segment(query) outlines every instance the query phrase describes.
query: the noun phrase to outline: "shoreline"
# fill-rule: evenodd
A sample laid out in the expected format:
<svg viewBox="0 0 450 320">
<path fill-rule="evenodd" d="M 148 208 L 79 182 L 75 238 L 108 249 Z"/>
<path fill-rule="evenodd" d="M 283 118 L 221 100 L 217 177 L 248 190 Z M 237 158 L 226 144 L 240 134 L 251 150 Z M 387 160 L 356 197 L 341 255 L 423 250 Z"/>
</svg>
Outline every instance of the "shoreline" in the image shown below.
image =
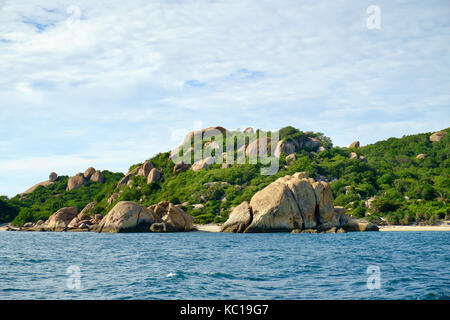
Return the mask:
<svg viewBox="0 0 450 320">
<path fill-rule="evenodd" d="M 428 226 L 402 225 L 396 225 L 378 226 L 380 232 L 396 232 L 429 231 L 450 231 L 450 220 L 449 222 L 443 223 L 439 225 Z M 222 225 L 213 223 L 207 224 L 194 224 L 194 232 L 208 232 L 215 233 L 220 232 Z M 7 231 L 7 224 L 2 224 L 0 227 L 0 231 Z M 25 230 L 19 230 L 22 231 L 27 231 Z"/>
<path fill-rule="evenodd" d="M 395 232 L 426 231 L 450 231 L 450 222 L 446 222 L 448 223 L 443 223 L 439 225 L 428 226 L 404 225 L 396 225 L 378 226 L 380 232 Z M 194 225 L 196 231 L 207 232 L 220 232 L 221 227 L 222 226 L 214 223 L 209 223 L 211 224 L 206 224 L 202 225 L 198 224 Z"/>
</svg>

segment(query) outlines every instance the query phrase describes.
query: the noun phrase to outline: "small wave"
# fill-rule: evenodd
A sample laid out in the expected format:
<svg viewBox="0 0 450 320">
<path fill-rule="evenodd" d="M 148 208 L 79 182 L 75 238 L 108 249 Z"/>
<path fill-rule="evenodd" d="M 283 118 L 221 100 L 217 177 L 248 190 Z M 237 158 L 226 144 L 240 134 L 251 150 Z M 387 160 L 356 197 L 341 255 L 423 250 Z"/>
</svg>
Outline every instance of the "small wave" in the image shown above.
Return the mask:
<svg viewBox="0 0 450 320">
<path fill-rule="evenodd" d="M 174 277 L 178 274 L 174 273 L 170 272 L 172 273 L 167 274 L 166 277 L 171 278 L 169 277 Z"/>
</svg>

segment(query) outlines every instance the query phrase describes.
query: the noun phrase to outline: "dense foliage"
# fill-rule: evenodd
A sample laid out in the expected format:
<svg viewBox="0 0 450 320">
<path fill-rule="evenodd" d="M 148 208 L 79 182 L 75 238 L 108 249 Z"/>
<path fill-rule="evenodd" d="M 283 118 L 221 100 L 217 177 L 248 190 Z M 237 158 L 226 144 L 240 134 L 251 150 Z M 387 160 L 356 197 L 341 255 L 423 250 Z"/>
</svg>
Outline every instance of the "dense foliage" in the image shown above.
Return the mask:
<svg viewBox="0 0 450 320">
<path fill-rule="evenodd" d="M 316 153 L 306 148 L 296 153 L 296 160 L 287 166 L 284 153 L 280 158 L 280 170 L 273 176 L 260 175 L 262 165 L 237 164 L 225 169 L 217 164 L 210 168 L 194 172 L 190 170 L 175 174 L 173 170 L 174 164 L 169 158 L 169 153 L 161 153 L 150 159 L 153 164 L 161 173 L 161 180 L 147 184 L 146 178 L 134 176 L 130 186 L 116 187 L 123 174 L 104 171 L 105 183 L 88 183 L 80 188 L 69 192 L 65 191 L 68 177 L 59 177 L 55 183 L 46 188 L 40 187 L 21 201 L 19 195 L 9 200 L 5 197 L 0 197 L 0 221 L 11 221 L 14 217 L 14 223 L 18 225 L 28 221 L 43 219 L 62 207 L 75 206 L 80 210 L 89 202 L 96 201 L 96 206 L 92 212 L 106 214 L 118 201 L 125 200 L 138 202 L 146 206 L 165 200 L 178 204 L 184 204 L 186 211 L 196 217 L 196 223 L 221 222 L 226 221 L 230 209 L 245 200 L 250 200 L 253 194 L 280 177 L 300 171 L 305 171 L 313 178 L 330 181 L 335 200 L 335 205 L 345 206 L 354 217 L 366 217 L 376 223 L 408 224 L 413 223 L 433 223 L 439 219 L 450 218 L 450 208 L 447 199 L 450 188 L 450 133 L 443 137 L 441 141 L 433 143 L 429 141 L 430 133 L 407 136 L 399 139 L 393 138 L 360 148 L 343 148 L 333 147 L 330 139 L 321 133 L 302 132 L 292 127 L 286 127 L 279 131 L 280 139 L 294 139 L 312 137 L 320 140 L 326 150 Z M 367 162 L 357 158 L 350 159 L 350 151 L 367 158 Z M 108 200 L 111 194 L 121 192 L 117 199 L 109 204 Z M 200 209 L 194 209 L 193 205 L 202 203 L 204 207 Z M 422 153 L 427 156 L 423 159 L 416 159 L 417 155 Z M 132 165 L 130 170 L 139 165 Z"/>
</svg>

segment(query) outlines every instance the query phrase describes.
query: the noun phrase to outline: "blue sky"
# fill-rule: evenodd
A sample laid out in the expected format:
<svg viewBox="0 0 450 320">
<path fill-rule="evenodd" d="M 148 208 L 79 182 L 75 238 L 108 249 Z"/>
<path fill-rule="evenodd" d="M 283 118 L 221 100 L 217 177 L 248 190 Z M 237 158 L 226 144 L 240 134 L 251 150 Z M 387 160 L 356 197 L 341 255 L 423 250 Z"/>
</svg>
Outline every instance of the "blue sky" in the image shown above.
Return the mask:
<svg viewBox="0 0 450 320">
<path fill-rule="evenodd" d="M 438 130 L 450 126 L 450 1 L 298 1 L 229 0 L 225 1 L 188 0 L 142 1 L 42 1 L 0 0 L 0 194 L 12 196 L 47 178 L 51 170 L 63 175 L 73 175 L 90 167 L 126 172 L 129 166 L 175 147 L 197 121 L 205 127 L 219 125 L 231 129 L 251 127 L 271 130 L 291 125 L 302 130 L 320 131 L 331 137 L 335 145 L 345 146 L 357 139 L 366 144 L 390 137 Z M 381 29 L 369 30 L 366 25 L 369 14 L 365 11 L 369 5 L 378 5 L 381 11 Z M 79 21 L 75 11 L 67 9 L 75 6 L 80 9 Z"/>
</svg>

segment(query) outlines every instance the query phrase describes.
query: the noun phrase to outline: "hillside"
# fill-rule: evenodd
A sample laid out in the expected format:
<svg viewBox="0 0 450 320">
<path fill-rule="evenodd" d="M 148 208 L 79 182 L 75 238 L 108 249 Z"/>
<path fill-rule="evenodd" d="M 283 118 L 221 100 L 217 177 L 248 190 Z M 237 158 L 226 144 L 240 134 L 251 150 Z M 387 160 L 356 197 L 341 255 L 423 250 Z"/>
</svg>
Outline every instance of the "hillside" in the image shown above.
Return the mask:
<svg viewBox="0 0 450 320">
<path fill-rule="evenodd" d="M 31 193 L 10 198 L 0 196 L 0 222 L 12 221 L 16 226 L 31 221 L 44 220 L 60 208 L 74 206 L 81 210 L 90 202 L 96 202 L 89 214 L 105 214 L 120 200 L 134 201 L 148 207 L 163 200 L 182 205 L 185 211 L 196 218 L 196 223 L 223 222 L 227 219 L 230 209 L 251 198 L 255 193 L 280 177 L 300 171 L 306 171 L 310 177 L 320 180 L 330 182 L 336 205 L 344 206 L 354 217 L 364 217 L 378 224 L 400 224 L 421 223 L 430 224 L 450 216 L 450 206 L 447 199 L 450 189 L 450 134 L 445 134 L 439 141 L 431 142 L 429 138 L 432 132 L 390 139 L 361 147 L 343 148 L 333 147 L 331 139 L 320 133 L 304 132 L 292 127 L 285 127 L 279 131 L 280 170 L 274 175 L 261 175 L 262 164 L 234 164 L 230 166 L 204 163 L 190 167 L 176 167 L 168 152 L 159 154 L 145 162 L 131 166 L 128 174 L 100 171 L 104 179 L 97 181 L 86 180 L 80 174 L 69 179 L 82 181 L 68 192 L 69 177 L 61 176 L 49 185 L 39 186 Z M 211 142 L 206 140 L 202 144 L 202 151 Z M 262 131 L 249 134 L 258 138 Z M 450 132 L 449 128 L 442 131 Z"/>
</svg>

